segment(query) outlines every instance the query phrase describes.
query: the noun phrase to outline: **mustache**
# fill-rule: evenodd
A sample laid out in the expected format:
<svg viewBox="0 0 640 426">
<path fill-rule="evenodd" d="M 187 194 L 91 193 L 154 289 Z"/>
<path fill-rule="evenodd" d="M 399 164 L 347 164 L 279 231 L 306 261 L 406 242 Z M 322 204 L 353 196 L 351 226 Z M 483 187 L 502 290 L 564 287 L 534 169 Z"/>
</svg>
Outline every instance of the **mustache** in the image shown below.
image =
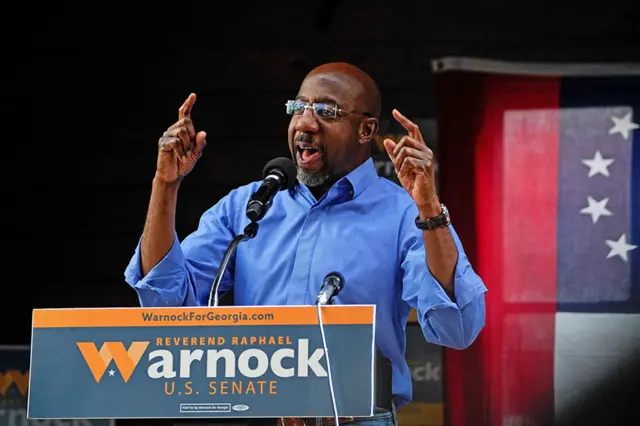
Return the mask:
<svg viewBox="0 0 640 426">
<path fill-rule="evenodd" d="M 306 133 L 301 133 L 296 137 L 294 141 L 296 142 L 309 143 L 313 143 L 312 139 L 310 135 Z"/>
</svg>

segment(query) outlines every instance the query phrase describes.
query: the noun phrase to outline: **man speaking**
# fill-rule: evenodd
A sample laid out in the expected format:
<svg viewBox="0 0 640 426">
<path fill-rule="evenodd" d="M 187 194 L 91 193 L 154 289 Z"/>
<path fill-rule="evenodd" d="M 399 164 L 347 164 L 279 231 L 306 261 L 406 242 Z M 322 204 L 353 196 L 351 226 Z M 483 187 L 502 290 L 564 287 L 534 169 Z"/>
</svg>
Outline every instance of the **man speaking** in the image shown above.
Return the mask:
<svg viewBox="0 0 640 426">
<path fill-rule="evenodd" d="M 392 363 L 394 404 L 397 408 L 411 401 L 411 374 L 404 358 L 406 322 L 411 308 L 415 308 L 426 340 L 433 343 L 463 350 L 472 343 L 485 324 L 485 285 L 473 269 L 450 222 L 448 211 L 438 198 L 435 187 L 433 154 L 424 142 L 418 127 L 395 109 L 392 115 L 408 132 L 399 142 L 384 140 L 384 145 L 403 187 L 378 176 L 371 158 L 371 144 L 378 131 L 381 102 L 378 85 L 359 68 L 345 63 L 329 63 L 312 70 L 303 81 L 296 98 L 286 102 L 286 112 L 291 115 L 288 131 L 288 144 L 298 177 L 291 188 L 276 192 L 269 211 L 260 219 L 258 236 L 238 246 L 220 282 L 219 291 L 223 293 L 233 286 L 236 305 L 314 305 L 324 277 L 334 270 L 343 275 L 346 284 L 335 300 L 340 304 L 376 304 L 376 345 Z M 195 128 L 190 116 L 196 97 L 192 93 L 179 110 L 179 119 L 160 136 L 156 171 L 143 235 L 125 272 L 126 281 L 137 291 L 142 307 L 208 305 L 212 283 L 230 241 L 250 223 L 246 210 L 249 201 L 263 182 L 254 182 L 233 190 L 202 215 L 197 230 L 180 242 L 174 228 L 179 185 L 204 152 L 207 134 Z M 351 425 L 376 420 L 388 425 L 387 412 L 372 419 L 351 419 Z M 253 113 L 249 108 L 247 122 Z"/>
</svg>

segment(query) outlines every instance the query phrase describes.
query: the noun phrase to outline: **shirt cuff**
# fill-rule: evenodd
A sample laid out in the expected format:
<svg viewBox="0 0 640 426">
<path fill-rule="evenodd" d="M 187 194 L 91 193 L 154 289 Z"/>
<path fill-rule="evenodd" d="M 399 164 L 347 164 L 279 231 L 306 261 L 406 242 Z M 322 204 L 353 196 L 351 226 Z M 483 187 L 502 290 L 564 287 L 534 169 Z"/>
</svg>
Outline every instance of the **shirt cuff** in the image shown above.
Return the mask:
<svg viewBox="0 0 640 426">
<path fill-rule="evenodd" d="M 463 309 L 467 305 L 479 296 L 487 292 L 487 289 L 480 277 L 475 273 L 468 261 L 464 261 L 464 265 L 460 265 L 460 260 L 456 268 L 456 272 L 454 278 L 454 292 L 457 305 L 459 309 Z"/>
<path fill-rule="evenodd" d="M 426 308 L 426 312 L 432 309 L 448 307 L 452 307 L 461 310 L 467 305 L 479 296 L 488 291 L 482 280 L 473 269 L 460 245 L 461 244 L 457 244 L 458 252 L 458 258 L 454 273 L 454 288 L 455 302 L 449 297 L 440 284 L 428 270 L 424 275 L 421 284 L 421 291 L 419 299 L 420 305 Z"/>
<path fill-rule="evenodd" d="M 125 280 L 132 287 L 137 290 L 150 290 L 162 297 L 165 302 L 161 304 L 180 305 L 184 295 L 175 294 L 177 289 L 184 290 L 182 285 L 175 285 L 178 283 L 182 284 L 186 273 L 185 264 L 185 259 L 176 233 L 171 250 L 152 268 L 146 276 L 142 277 L 142 270 L 140 250 L 140 240 L 131 260 L 125 271 Z"/>
</svg>

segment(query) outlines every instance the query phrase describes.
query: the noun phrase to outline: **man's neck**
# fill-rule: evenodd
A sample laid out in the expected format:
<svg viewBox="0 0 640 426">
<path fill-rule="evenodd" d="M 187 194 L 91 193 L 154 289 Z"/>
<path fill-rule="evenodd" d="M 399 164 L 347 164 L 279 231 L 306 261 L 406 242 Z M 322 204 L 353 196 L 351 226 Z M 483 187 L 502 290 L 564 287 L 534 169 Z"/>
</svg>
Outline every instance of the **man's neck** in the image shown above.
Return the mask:
<svg viewBox="0 0 640 426">
<path fill-rule="evenodd" d="M 321 185 L 312 187 L 308 187 L 309 191 L 312 193 L 316 200 L 320 200 L 320 199 L 324 194 L 328 192 L 331 187 L 335 182 L 336 181 L 330 181 L 332 182 L 327 182 Z"/>
</svg>

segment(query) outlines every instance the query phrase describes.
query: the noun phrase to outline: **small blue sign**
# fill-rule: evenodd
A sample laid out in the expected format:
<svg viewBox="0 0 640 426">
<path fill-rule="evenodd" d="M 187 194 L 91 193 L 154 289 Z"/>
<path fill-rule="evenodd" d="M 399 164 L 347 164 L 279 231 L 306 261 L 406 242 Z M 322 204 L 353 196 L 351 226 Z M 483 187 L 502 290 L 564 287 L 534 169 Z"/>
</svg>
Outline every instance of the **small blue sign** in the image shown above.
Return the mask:
<svg viewBox="0 0 640 426">
<path fill-rule="evenodd" d="M 27 420 L 27 402 L 29 390 L 29 359 L 30 355 L 29 346 L 0 346 L 0 426 L 32 426 L 41 425 L 43 421 Z M 71 426 L 115 426 L 115 420 L 92 420 L 74 419 L 59 422 L 60 425 Z"/>
</svg>

